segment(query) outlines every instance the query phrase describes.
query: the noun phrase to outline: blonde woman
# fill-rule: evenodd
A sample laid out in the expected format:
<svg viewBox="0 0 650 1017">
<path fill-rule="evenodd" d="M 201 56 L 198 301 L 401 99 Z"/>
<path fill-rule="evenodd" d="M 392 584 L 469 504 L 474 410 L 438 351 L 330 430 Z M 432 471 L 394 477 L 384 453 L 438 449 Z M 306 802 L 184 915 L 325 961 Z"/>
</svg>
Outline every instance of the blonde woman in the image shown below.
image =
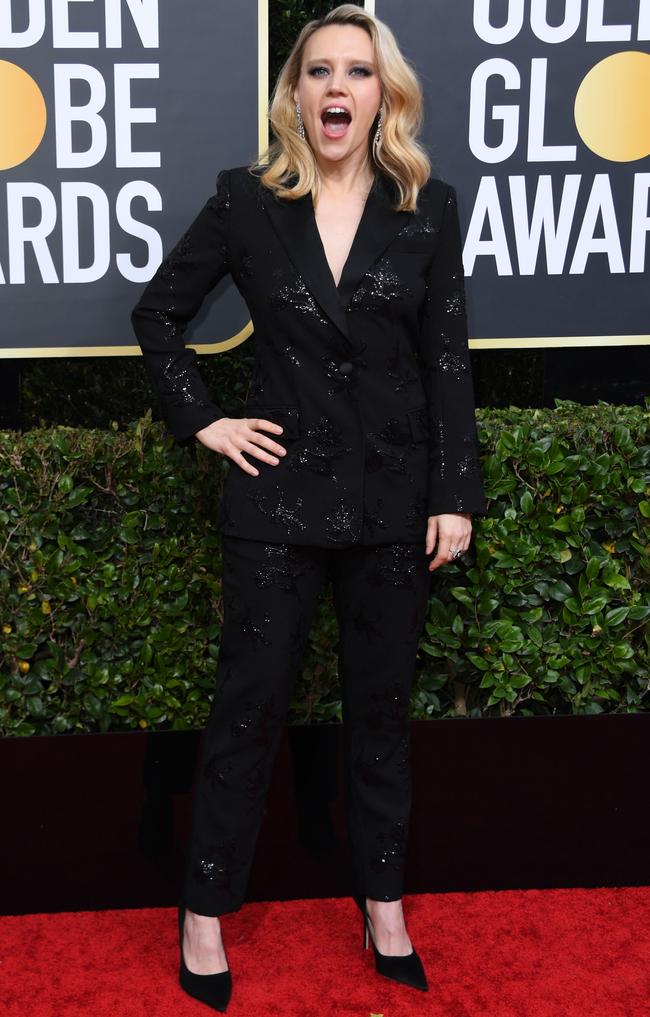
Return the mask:
<svg viewBox="0 0 650 1017">
<path fill-rule="evenodd" d="M 416 138 L 422 122 L 422 88 L 387 26 L 354 4 L 344 4 L 303 28 L 277 80 L 269 111 L 275 139 L 259 163 L 219 171 L 216 190 L 146 288 L 131 318 L 168 428 L 179 442 L 196 440 L 231 461 L 217 523 L 222 537 L 224 619 L 214 699 L 203 739 L 179 920 L 181 986 L 216 1010 L 225 1010 L 233 988 L 219 917 L 241 908 L 274 759 L 319 593 L 331 581 L 339 628 L 348 831 L 354 870 L 354 898 L 363 914 L 364 946 L 371 935 L 377 972 L 411 987 L 427 990 L 426 972 L 407 932 L 401 899 L 411 799 L 408 711 L 415 661 L 434 568 L 459 558 L 470 544 L 473 513 L 485 514 L 466 326 L 460 232 L 454 187 L 431 176 L 428 158 Z M 207 391 L 183 332 L 208 292 L 229 272 L 249 307 L 255 331 L 255 368 L 244 417 L 228 417 Z"/>
</svg>

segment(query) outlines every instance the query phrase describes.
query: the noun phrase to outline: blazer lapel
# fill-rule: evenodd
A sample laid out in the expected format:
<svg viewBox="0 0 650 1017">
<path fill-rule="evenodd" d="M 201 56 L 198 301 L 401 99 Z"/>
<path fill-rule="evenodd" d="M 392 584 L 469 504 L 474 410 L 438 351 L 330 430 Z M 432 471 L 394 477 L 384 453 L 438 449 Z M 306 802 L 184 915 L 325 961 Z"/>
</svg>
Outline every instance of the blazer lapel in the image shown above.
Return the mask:
<svg viewBox="0 0 650 1017">
<path fill-rule="evenodd" d="M 354 346 L 361 341 L 351 335 L 346 310 L 354 293 L 366 272 L 401 228 L 413 215 L 409 212 L 395 212 L 391 206 L 391 180 L 379 171 L 368 195 L 361 218 L 337 287 L 329 266 L 316 221 L 310 192 L 300 198 L 280 200 L 269 194 L 263 203 L 268 215 L 295 268 L 324 312 Z"/>
</svg>

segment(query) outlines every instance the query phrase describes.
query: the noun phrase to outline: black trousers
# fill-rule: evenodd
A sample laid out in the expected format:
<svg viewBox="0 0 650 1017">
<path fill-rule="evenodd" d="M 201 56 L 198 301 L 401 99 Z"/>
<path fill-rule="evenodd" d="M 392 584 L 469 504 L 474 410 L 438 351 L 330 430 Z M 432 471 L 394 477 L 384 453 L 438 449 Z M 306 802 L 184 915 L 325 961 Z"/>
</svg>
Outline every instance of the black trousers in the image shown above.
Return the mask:
<svg viewBox="0 0 650 1017">
<path fill-rule="evenodd" d="M 343 735 L 348 831 L 357 893 L 378 900 L 396 900 L 402 896 L 405 853 L 411 805 L 408 710 L 418 644 L 426 612 L 431 580 L 424 544 L 406 543 L 330 548 L 258 541 L 222 535 L 223 587 L 223 626 L 212 709 L 202 738 L 193 803 L 192 830 L 187 849 L 183 901 L 195 913 L 212 916 L 238 910 L 243 902 L 275 755 L 287 715 L 320 591 L 330 579 L 339 630 L 339 669 L 342 691 Z"/>
</svg>

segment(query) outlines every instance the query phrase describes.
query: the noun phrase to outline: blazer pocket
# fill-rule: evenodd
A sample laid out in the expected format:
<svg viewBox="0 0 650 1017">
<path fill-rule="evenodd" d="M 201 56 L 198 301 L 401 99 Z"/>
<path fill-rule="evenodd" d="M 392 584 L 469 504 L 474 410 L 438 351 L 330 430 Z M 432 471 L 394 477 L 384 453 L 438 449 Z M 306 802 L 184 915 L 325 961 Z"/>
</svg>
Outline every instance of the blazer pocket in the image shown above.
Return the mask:
<svg viewBox="0 0 650 1017">
<path fill-rule="evenodd" d="M 262 418 L 283 426 L 282 434 L 272 436 L 281 442 L 284 438 L 293 439 L 300 437 L 300 411 L 298 405 L 282 404 L 250 403 L 245 410 L 245 416 Z"/>
<path fill-rule="evenodd" d="M 423 403 L 406 411 L 407 413 L 412 439 L 415 442 L 425 441 L 429 438 L 428 409 L 427 404 Z"/>
</svg>

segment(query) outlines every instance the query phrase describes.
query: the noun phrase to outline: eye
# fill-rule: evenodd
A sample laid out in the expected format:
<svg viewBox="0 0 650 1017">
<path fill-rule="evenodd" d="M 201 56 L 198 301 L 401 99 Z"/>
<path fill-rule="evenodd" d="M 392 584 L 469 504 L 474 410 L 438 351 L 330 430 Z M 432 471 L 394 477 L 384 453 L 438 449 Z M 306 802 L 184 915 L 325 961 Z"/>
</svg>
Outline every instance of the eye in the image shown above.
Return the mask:
<svg viewBox="0 0 650 1017">
<path fill-rule="evenodd" d="M 360 71 L 362 76 L 370 76 L 372 72 L 367 68 L 362 66 L 359 66 L 351 68 L 351 72 L 355 72 Z M 310 69 L 308 73 L 312 76 L 320 76 L 319 71 L 327 71 L 327 68 L 321 65 L 314 67 Z"/>
</svg>

